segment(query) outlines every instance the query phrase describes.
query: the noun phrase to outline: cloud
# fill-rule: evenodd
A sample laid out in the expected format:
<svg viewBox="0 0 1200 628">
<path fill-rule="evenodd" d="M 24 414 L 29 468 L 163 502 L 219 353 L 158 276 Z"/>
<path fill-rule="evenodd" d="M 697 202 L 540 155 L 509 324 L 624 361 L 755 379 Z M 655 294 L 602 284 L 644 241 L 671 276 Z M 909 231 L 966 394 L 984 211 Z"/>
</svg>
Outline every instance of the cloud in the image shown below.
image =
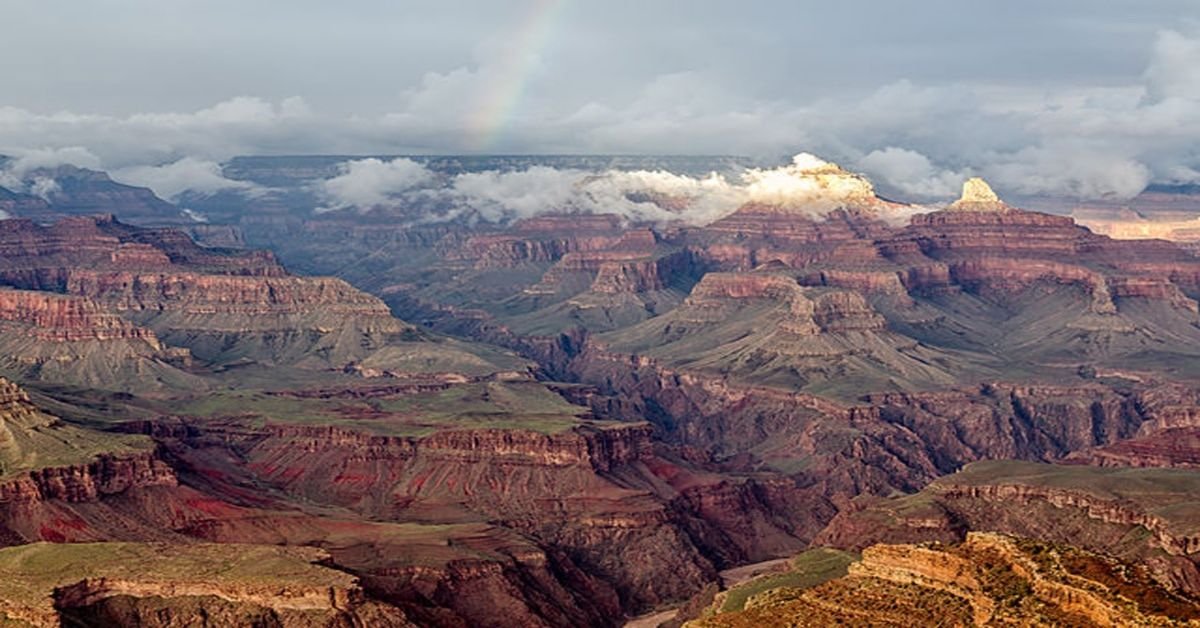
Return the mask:
<svg viewBox="0 0 1200 628">
<path fill-rule="evenodd" d="M 1002 182 L 1007 190 L 1028 195 L 1048 194 L 1064 195 L 1088 199 L 1112 197 L 1123 199 L 1130 198 L 1143 190 L 1153 177 L 1147 166 L 1133 159 L 1116 154 L 1087 151 L 1075 146 L 1050 145 L 1029 148 L 1014 154 L 1011 159 L 985 167 L 982 174 L 991 181 Z"/>
<path fill-rule="evenodd" d="M 887 147 L 875 150 L 858 160 L 857 164 L 859 168 L 907 196 L 922 199 L 945 199 L 955 195 L 964 180 L 970 177 L 969 173 L 936 168 L 928 157 L 918 152 L 896 147 Z"/>
<path fill-rule="evenodd" d="M 1159 103 L 1171 98 L 1180 98 L 1190 100 L 1200 99 L 1200 39 L 1190 37 L 1174 30 L 1164 30 L 1159 32 L 1154 45 L 1151 60 L 1144 74 L 1146 89 L 1146 101 L 1151 104 Z"/>
<path fill-rule="evenodd" d="M 65 165 L 87 168 L 99 168 L 102 160 L 88 149 L 81 146 L 67 146 L 65 147 L 18 148 L 8 153 L 12 158 L 5 166 L 5 170 L 17 178 L 22 178 L 32 171 L 43 169 L 50 169 Z"/>
<path fill-rule="evenodd" d="M 364 210 L 391 203 L 399 195 L 427 185 L 434 181 L 435 174 L 417 162 L 404 158 L 399 158 L 388 161 L 372 158 L 345 162 L 340 167 L 338 176 L 319 182 L 319 194 L 327 203 L 318 211 L 331 211 L 353 207 Z"/>
<path fill-rule="evenodd" d="M 573 206 L 578 188 L 590 174 L 581 171 L 535 166 L 526 170 L 513 172 L 488 171 L 476 173 L 464 173 L 455 177 L 451 186 L 451 194 L 464 204 L 477 209 L 484 218 L 495 221 L 513 217 L 519 218 L 532 216 L 541 213 L 570 211 L 577 208 Z"/>
<path fill-rule="evenodd" d="M 866 179 L 809 154 L 799 154 L 787 165 L 776 168 L 749 168 L 730 178 L 715 172 L 699 178 L 665 171 L 608 169 L 600 172 L 536 166 L 517 171 L 490 171 L 461 173 L 442 181 L 418 164 L 404 158 L 385 163 L 375 159 L 348 162 L 341 167 L 342 174 L 319 184 L 330 204 L 317 211 L 354 208 L 364 210 L 382 207 L 410 212 L 416 221 L 467 215 L 495 222 L 506 222 L 547 213 L 611 213 L 636 222 L 681 222 L 691 224 L 709 224 L 751 201 L 787 207 L 820 219 L 830 210 L 874 196 L 874 189 Z"/>
<path fill-rule="evenodd" d="M 12 152 L 8 160 L 0 163 L 0 186 L 12 191 L 31 194 L 49 202 L 55 193 L 61 191 L 61 187 L 55 179 L 44 172 L 61 166 L 98 167 L 99 159 L 87 149 L 77 146 L 59 148 L 20 149 Z"/>
<path fill-rule="evenodd" d="M 232 180 L 224 177 L 220 164 L 214 161 L 190 157 L 186 157 L 177 161 L 159 166 L 135 166 L 113 171 L 111 177 L 120 182 L 149 188 L 159 197 L 174 201 L 186 192 L 208 195 L 223 191 L 236 191 L 253 196 L 264 191 L 250 182 Z"/>
<path fill-rule="evenodd" d="M 52 196 L 61 191 L 61 187 L 55 179 L 43 176 L 38 176 L 33 179 L 28 189 L 29 193 L 42 199 L 48 202 L 52 200 Z"/>
<path fill-rule="evenodd" d="M 198 111 L 183 113 L 141 113 L 123 117 L 65 112 L 41 114 L 14 107 L 0 107 L 0 154 L 16 155 L 29 163 L 47 167 L 46 160 L 92 168 L 115 169 L 172 162 L 185 157 L 221 161 L 239 154 L 273 152 L 304 152 L 323 138 L 326 122 L 314 116 L 301 99 L 286 99 L 276 104 L 257 98 L 238 97 Z"/>
<path fill-rule="evenodd" d="M 803 150 L 826 156 L 875 176 L 884 190 L 902 200 L 950 199 L 967 174 L 986 175 L 999 192 L 1127 199 L 1150 182 L 1200 183 L 1200 34 L 1179 28 L 1154 34 L 1145 66 L 1123 83 L 1039 85 L 963 80 L 947 84 L 898 79 L 861 92 L 804 99 L 731 88 L 728 76 L 686 68 L 663 70 L 637 87 L 608 94 L 598 88 L 570 97 L 554 97 L 553 57 L 525 54 L 499 60 L 481 50 L 476 61 L 417 76 L 390 111 L 358 115 L 326 114 L 295 97 L 275 101 L 242 95 L 196 111 L 112 116 L 63 112 L 47 114 L 0 106 L 0 152 L 16 156 L 20 169 L 52 161 L 113 170 L 174 197 L 186 190 L 232 190 L 211 165 L 240 154 L 400 154 L 469 151 L 530 153 L 738 154 L 774 159 Z M 580 208 L 613 203 L 623 212 L 651 215 L 663 208 L 627 191 L 634 184 L 660 195 L 683 195 L 697 207 L 709 200 L 791 185 L 785 175 L 771 172 L 758 182 L 671 180 L 668 173 L 608 174 L 581 185 L 581 173 L 528 171 L 518 178 L 507 172 L 440 183 L 413 161 L 357 160 L 319 189 L 326 208 L 365 207 L 425 188 L 448 187 L 494 212 L 522 215 L 532 207 L 568 203 Z M 460 202 L 439 194 L 438 203 Z"/>
<path fill-rule="evenodd" d="M 612 213 L 637 221 L 663 221 L 680 220 L 693 223 L 709 222 L 736 209 L 746 198 L 744 192 L 733 187 L 720 175 L 697 178 L 660 171 L 627 171 L 611 170 L 600 173 L 536 166 L 522 171 L 465 173 L 455 176 L 447 192 L 449 200 L 462 211 L 474 210 L 487 220 L 504 221 L 553 212 Z"/>
</svg>

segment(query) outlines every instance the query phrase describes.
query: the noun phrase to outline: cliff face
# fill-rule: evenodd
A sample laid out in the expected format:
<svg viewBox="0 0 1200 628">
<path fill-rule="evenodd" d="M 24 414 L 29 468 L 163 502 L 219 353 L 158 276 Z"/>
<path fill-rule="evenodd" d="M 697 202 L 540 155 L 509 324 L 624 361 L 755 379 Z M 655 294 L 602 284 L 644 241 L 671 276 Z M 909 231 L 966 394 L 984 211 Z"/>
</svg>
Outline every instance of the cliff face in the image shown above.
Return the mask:
<svg viewBox="0 0 1200 628">
<path fill-rule="evenodd" d="M 836 210 L 820 217 L 809 214 L 777 211 L 774 207 L 751 204 L 741 208 L 736 212 L 701 229 L 685 234 L 684 239 L 693 247 L 698 258 L 722 270 L 748 270 L 757 266 L 774 262 L 793 268 L 833 261 L 868 262 L 879 257 L 871 244 L 871 239 L 889 232 L 889 227 L 870 212 L 855 210 Z"/>
<path fill-rule="evenodd" d="M 941 478 L 916 495 L 881 501 L 841 512 L 817 538 L 817 542 L 844 547 L 862 547 L 887 539 L 905 539 L 910 541 L 951 540 L 970 530 L 1001 532 L 1075 545 L 1146 565 L 1155 578 L 1171 587 L 1193 592 L 1200 591 L 1200 569 L 1196 558 L 1200 551 L 1193 515 L 1197 506 L 1193 490 L 1195 474 L 1165 469 L 1119 469 L 1064 465 L 1042 465 L 1004 461 L 975 462 L 960 473 Z M 1129 536 L 1133 530 L 1139 531 L 1135 541 Z"/>
<path fill-rule="evenodd" d="M 1093 295 L 1097 311 L 1108 314 L 1116 310 L 1109 302 L 1113 298 L 1140 298 L 1164 300 L 1174 306 L 1191 309 L 1186 293 L 1195 290 L 1198 261 L 1174 245 L 1158 241 L 1118 242 L 1092 233 L 1066 217 L 1019 210 L 1006 206 L 993 210 L 949 210 L 913 216 L 910 227 L 876 240 L 876 248 L 882 257 L 908 267 L 906 286 L 914 290 L 927 290 L 951 282 L 972 290 L 1012 291 L 1024 288 L 1039 280 L 1079 284 Z M 932 259 L 949 265 L 940 274 Z"/>
<path fill-rule="evenodd" d="M 27 220 L 9 220 L 0 225 L 0 281 L 18 288 L 62 290 L 69 271 L 82 269 L 162 272 L 167 270 L 216 274 L 265 276 L 282 276 L 287 274 L 270 253 L 203 248 L 197 245 L 182 232 L 168 229 L 142 229 L 122 224 L 110 215 L 64 219 L 49 226 L 41 226 Z"/>
<path fill-rule="evenodd" d="M 390 332 L 399 332 L 405 327 L 392 317 L 383 301 L 355 289 L 340 279 L 326 278 L 273 277 L 268 278 L 210 275 L 187 272 L 165 273 L 98 272 L 73 269 L 67 275 L 66 292 L 102 302 L 117 311 L 156 312 L 177 312 L 188 315 L 228 314 L 246 316 L 246 327 L 253 328 L 262 324 L 279 325 L 270 316 L 316 314 L 332 317 L 361 317 L 367 319 L 366 328 Z"/>
<path fill-rule="evenodd" d="M 1010 507 L 1019 508 L 1020 504 L 1044 503 L 1056 509 L 1083 511 L 1088 518 L 1104 524 L 1113 524 L 1126 527 L 1140 527 L 1151 532 L 1153 545 L 1169 554 L 1180 556 L 1195 554 L 1200 551 L 1200 530 L 1189 533 L 1179 531 L 1192 527 L 1148 512 L 1143 508 L 1119 501 L 1096 496 L 1086 488 L 1071 489 L 1011 484 L 983 485 L 956 485 L 953 480 L 936 483 L 931 489 L 932 493 L 947 501 L 974 500 L 999 504 L 1008 503 Z"/>
<path fill-rule="evenodd" d="M 549 487 L 553 512 L 577 513 L 581 520 L 641 534 L 660 525 L 682 528 L 703 555 L 726 565 L 752 555 L 773 556 L 848 519 L 863 498 L 915 491 L 973 461 L 1002 458 L 1047 462 L 1087 460 L 1107 464 L 1195 464 L 1185 435 L 1195 421 L 1178 398 L 1174 412 L 1155 413 L 1142 393 L 1156 379 L 1194 376 L 1196 260 L 1178 248 L 1143 241 L 1124 249 L 1062 217 L 1013 209 L 975 185 L 958 206 L 894 227 L 864 208 L 847 207 L 820 217 L 773 203 L 752 204 L 706 228 L 629 229 L 628 246 L 621 245 L 616 224 L 590 235 L 551 219 L 544 230 L 489 232 L 458 252 L 473 236 L 445 239 L 434 269 L 447 283 L 431 282 L 399 263 L 387 299 L 403 315 L 446 331 L 504 344 L 540 361 L 550 375 L 590 385 L 589 393 L 577 393 L 599 416 L 649 420 L 672 451 L 601 472 L 626 477 L 630 467 L 649 466 L 660 480 L 693 463 L 716 475 L 751 475 L 754 481 L 671 485 L 678 491 L 661 511 L 607 506 L 604 514 L 555 492 L 555 486 L 585 487 L 588 480 L 520 471 L 527 487 Z M 973 521 L 930 497 L 931 506 L 904 511 L 903 523 L 887 528 L 893 539 L 961 540 Z M 639 317 L 612 316 L 611 302 L 672 287 L 667 259 L 688 256 L 696 281 L 689 296 L 644 309 Z M 537 531 L 537 539 L 585 556 L 589 572 L 605 562 L 595 530 L 575 525 Z M 430 468 L 421 500 L 465 490 Z M 510 484 L 476 468 L 457 475 L 511 490 Z M 879 522 L 859 520 L 834 539 L 866 534 Z M 637 581 L 634 574 L 594 571 L 623 583 Z M 611 547 L 651 547 L 622 541 L 608 530 Z M 434 453 L 427 451 L 395 464 L 405 466 Z M 473 494 L 479 508 L 500 508 Z M 689 463 L 664 465 L 674 455 Z M 1183 562 L 1169 566 L 1186 575 Z"/>
<path fill-rule="evenodd" d="M 153 331 L 125 320 L 91 299 L 46 292 L 0 289 L 0 354 L 0 372 L 21 380 L 77 385 L 88 385 L 111 390 L 150 390 L 165 386 L 204 386 L 197 378 L 179 369 L 191 362 L 191 354 L 187 349 L 166 347 Z"/>
<path fill-rule="evenodd" d="M 20 502 L 38 502 L 52 500 L 71 502 L 93 501 L 103 496 L 118 494 L 133 488 L 149 486 L 174 486 L 177 482 L 175 475 L 169 466 L 159 459 L 151 452 L 116 456 L 102 454 L 97 460 L 84 464 L 37 469 L 15 478 L 0 482 L 0 503 L 11 506 Z M 60 540 L 52 537 L 45 540 Z"/>
<path fill-rule="evenodd" d="M 0 320 L 15 331 L 19 329 L 40 340 L 66 342 L 90 340 L 105 341 L 133 340 L 143 342 L 155 351 L 162 348 L 151 330 L 136 326 L 116 315 L 102 309 L 95 301 L 85 298 L 77 298 L 44 292 L 0 289 Z"/>
<path fill-rule="evenodd" d="M 151 442 L 144 437 L 100 432 L 69 424 L 38 409 L 21 388 L 0 377 L 0 545 L 41 540 L 62 541 L 74 538 L 91 538 L 89 528 L 77 518 L 68 514 L 72 506 L 151 487 L 174 487 L 177 481 L 174 472 L 157 455 Z M 38 515 L 59 510 L 58 516 L 43 518 Z"/>
<path fill-rule="evenodd" d="M 1178 597 L 1139 568 L 1074 548 L 993 534 L 970 533 L 963 542 L 951 545 L 874 545 L 863 550 L 861 560 L 850 565 L 848 575 L 814 586 L 794 588 L 778 585 L 750 597 L 740 611 L 717 613 L 686 624 L 695 628 L 764 625 L 834 625 L 851 624 L 872 625 L 945 624 L 982 626 L 997 625 L 1182 625 L 1200 616 L 1200 605 L 1190 598 Z"/>
<path fill-rule="evenodd" d="M 649 236 L 649 244 L 653 247 L 654 237 L 648 230 L 641 236 L 624 232 L 617 216 L 603 215 L 555 216 L 551 215 L 520 221 L 505 233 L 470 236 L 460 246 L 445 249 L 447 259 L 472 261 L 476 268 L 507 268 L 523 264 L 553 262 L 571 253 L 584 253 L 614 248 L 629 248 Z"/>
<path fill-rule="evenodd" d="M 104 216 L 66 219 L 46 228 L 27 221 L 6 221 L 0 228 L 0 283 L 74 296 L 48 295 L 39 298 L 49 305 L 0 307 L 0 320 L 31 318 L 37 333 L 49 339 L 84 341 L 138 340 L 152 351 L 128 346 L 106 354 L 91 345 L 75 345 L 68 360 L 64 349 L 25 343 L 13 347 L 8 373 L 21 377 L 84 384 L 102 388 L 138 389 L 149 387 L 196 386 L 195 377 L 168 370 L 167 362 L 185 363 L 192 357 L 215 365 L 255 363 L 380 375 L 432 370 L 477 372 L 489 368 L 488 351 L 436 341 L 393 317 L 385 303 L 337 278 L 289 276 L 270 253 L 203 248 L 178 230 L 137 228 Z M 116 374 L 107 385 L 100 381 L 106 369 Z M 164 364 L 137 364 L 142 359 L 158 360 Z M 505 368 L 495 364 L 492 373 Z"/>
<path fill-rule="evenodd" d="M 605 384 L 618 392 L 613 398 L 598 396 L 590 401 L 608 414 L 651 417 L 667 439 L 693 447 L 719 459 L 742 460 L 752 468 L 760 463 L 784 470 L 800 466 L 804 484 L 813 484 L 838 504 L 859 493 L 886 493 L 892 490 L 912 491 L 970 461 L 992 458 L 1051 460 L 1132 437 L 1147 419 L 1134 401 L 1099 385 L 1071 387 L 991 385 L 951 392 L 892 393 L 865 397 L 860 403 L 840 404 L 815 396 L 740 384 L 723 377 L 670 368 L 647 359 L 620 355 L 591 346 L 572 364 L 581 380 Z"/>
<path fill-rule="evenodd" d="M 209 424 L 190 426 L 185 432 L 159 435 L 159 440 L 189 469 L 187 477 L 202 477 L 213 494 L 235 496 L 248 481 L 305 501 L 335 505 L 377 520 L 404 521 L 480 518 L 533 538 L 550 555 L 566 555 L 577 574 L 558 584 L 574 590 L 594 580 L 609 583 L 622 609 L 639 610 L 688 596 L 715 577 L 714 562 L 729 564 L 799 550 L 811 528 L 812 510 L 821 498 L 798 507 L 795 484 L 782 478 L 745 480 L 724 479 L 666 460 L 654 452 L 647 425 L 580 428 L 551 435 L 518 430 L 451 430 L 420 437 L 371 436 L 352 429 L 271 425 L 264 429 Z M 472 579 L 440 573 L 437 578 Z M 796 521 L 779 516 L 783 513 L 794 514 Z M 480 569 L 504 569 L 501 564 Z"/>
<path fill-rule="evenodd" d="M 580 357 L 579 374 L 588 369 L 589 355 L 610 363 L 606 355 L 627 355 L 614 358 L 617 364 L 645 359 L 669 369 L 679 369 L 706 376 L 723 375 L 747 386 L 768 386 L 836 396 L 847 377 L 857 378 L 860 385 L 853 395 L 869 389 L 895 386 L 897 381 L 916 386 L 933 382 L 948 386 L 954 378 L 940 368 L 938 352 L 892 332 L 881 314 L 859 293 L 842 289 L 804 287 L 787 274 L 757 271 L 748 273 L 707 273 L 678 308 L 638 325 L 592 337 L 587 345 L 595 351 Z"/>
<path fill-rule="evenodd" d="M 313 549 L 244 545 L 239 548 L 201 544 L 125 543 L 89 543 L 85 544 L 36 544 L 0 550 L 0 571 L 7 581 L 0 585 L 0 614 L 37 626 L 58 626 L 62 624 L 167 626 L 212 622 L 233 625 L 263 624 L 309 626 L 352 625 L 412 626 L 401 611 L 368 600 L 357 580 L 345 574 L 316 564 L 329 559 L 328 553 Z M 272 565 L 277 574 L 255 573 L 256 563 Z M 73 566 L 67 571 L 60 567 L 65 562 Z"/>
<path fill-rule="evenodd" d="M 1200 469 L 1200 428 L 1186 427 L 1182 428 L 1170 428 L 1080 453 L 1071 457 L 1072 460 L 1099 466 L 1126 467 L 1183 468 Z"/>
</svg>

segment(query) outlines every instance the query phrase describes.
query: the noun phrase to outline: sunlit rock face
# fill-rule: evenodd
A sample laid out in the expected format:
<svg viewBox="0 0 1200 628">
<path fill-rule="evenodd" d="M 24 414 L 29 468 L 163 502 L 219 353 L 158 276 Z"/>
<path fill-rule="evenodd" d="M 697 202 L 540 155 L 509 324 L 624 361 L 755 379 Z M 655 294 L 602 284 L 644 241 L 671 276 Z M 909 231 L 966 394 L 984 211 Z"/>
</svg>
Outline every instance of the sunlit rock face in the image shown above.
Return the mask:
<svg viewBox="0 0 1200 628">
<path fill-rule="evenodd" d="M 947 209 L 962 211 L 1006 211 L 1012 208 L 998 197 L 987 182 L 977 176 L 964 181 L 962 194 L 960 198 L 949 205 Z"/>
<path fill-rule="evenodd" d="M 802 153 L 793 157 L 792 164 L 780 168 L 765 170 L 751 170 L 744 174 L 749 198 L 753 202 L 783 205 L 824 201 L 832 203 L 851 201 L 864 201 L 875 198 L 874 186 L 864 177 L 847 171 L 838 165 L 821 159 L 808 153 Z"/>
<path fill-rule="evenodd" d="M 826 212 L 840 208 L 874 209 L 885 202 L 877 197 L 873 185 L 862 175 L 850 172 L 835 163 L 825 161 L 808 153 L 794 155 L 791 165 L 770 169 L 751 169 L 742 174 L 747 204 L 760 209 L 769 208 L 775 211 L 791 213 L 795 212 L 808 213 L 815 217 L 819 217 Z"/>
</svg>

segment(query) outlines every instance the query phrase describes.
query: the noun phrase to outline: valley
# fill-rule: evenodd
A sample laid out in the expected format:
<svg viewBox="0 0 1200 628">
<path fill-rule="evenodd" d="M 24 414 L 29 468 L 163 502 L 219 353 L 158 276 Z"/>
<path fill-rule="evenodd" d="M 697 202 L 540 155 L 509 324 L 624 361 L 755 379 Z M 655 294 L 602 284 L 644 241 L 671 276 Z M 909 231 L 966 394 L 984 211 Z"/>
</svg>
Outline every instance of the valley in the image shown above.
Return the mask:
<svg viewBox="0 0 1200 628">
<path fill-rule="evenodd" d="M 941 610 L 962 626 L 1024 621 L 1166 625 L 1200 617 L 1200 469 L 1200 257 L 1166 240 L 1111 240 L 1063 216 L 1014 208 L 973 178 L 957 202 L 931 209 L 882 198 L 864 176 L 797 158 L 788 173 L 820 193 L 799 203 L 751 201 L 706 224 L 554 212 L 506 221 L 448 220 L 414 223 L 404 207 L 313 213 L 289 209 L 320 160 L 235 160 L 228 173 L 280 186 L 250 201 L 212 196 L 202 211 L 222 222 L 196 223 L 176 205 L 76 168 L 58 204 L 12 197 L 0 234 L 0 572 L 17 574 L 0 610 L 9 622 L 167 625 L 196 616 L 288 625 L 613 626 L 649 614 L 669 625 L 738 626 L 868 620 L 891 626 Z M 635 199 L 668 214 L 695 200 L 649 196 Z M 778 570 L 742 582 L 736 569 L 769 560 Z"/>
</svg>

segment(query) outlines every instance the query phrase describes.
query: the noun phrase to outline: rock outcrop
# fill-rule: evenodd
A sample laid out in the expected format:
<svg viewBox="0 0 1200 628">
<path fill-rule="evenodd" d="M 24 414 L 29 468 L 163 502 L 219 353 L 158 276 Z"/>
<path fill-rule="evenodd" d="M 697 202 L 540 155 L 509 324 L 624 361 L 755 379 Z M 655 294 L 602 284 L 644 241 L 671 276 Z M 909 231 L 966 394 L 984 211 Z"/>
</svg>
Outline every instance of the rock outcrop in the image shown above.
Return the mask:
<svg viewBox="0 0 1200 628">
<path fill-rule="evenodd" d="M 156 271 L 175 270 L 230 275 L 282 276 L 287 274 L 270 253 L 205 248 L 197 245 L 182 232 L 168 229 L 141 229 L 120 223 L 111 215 L 67 218 L 48 226 L 41 226 L 29 220 L 9 220 L 0 222 L 0 283 L 20 288 L 63 291 L 68 271 L 82 269 L 97 271 Z"/>
<path fill-rule="evenodd" d="M 1146 565 L 1155 578 L 1172 588 L 1200 593 L 1200 533 L 1192 521 L 1197 505 L 1194 489 L 1200 475 L 1190 471 L 1167 469 L 1123 469 L 1065 465 L 1044 465 L 1006 461 L 985 461 L 968 465 L 962 472 L 938 479 L 916 496 L 883 500 L 839 514 L 816 540 L 841 547 L 862 547 L 888 539 L 915 541 L 954 539 L 967 531 L 994 531 L 1074 545 Z M 1136 542 L 1126 535 L 1138 530 Z"/>
<path fill-rule="evenodd" d="M 712 614 L 686 624 L 695 628 L 711 628 L 728 626 L 841 625 L 901 626 L 916 624 L 985 626 L 1002 625 L 1186 626 L 1200 618 L 1200 604 L 1193 598 L 1178 595 L 1149 578 L 1143 570 L 1065 545 L 1056 545 L 992 534 L 970 533 L 963 542 L 952 545 L 874 545 L 863 550 L 861 561 L 849 565 L 849 575 L 808 588 L 776 586 L 750 597 L 740 611 Z"/>
<path fill-rule="evenodd" d="M 43 292 L 0 288 L 0 372 L 20 380 L 91 386 L 106 389 L 145 391 L 174 386 L 204 386 L 197 377 L 179 369 L 191 363 L 191 354 L 186 348 L 168 347 L 148 328 L 134 324 L 89 298 Z"/>
<path fill-rule="evenodd" d="M 369 601 L 355 578 L 316 564 L 329 558 L 327 553 L 316 549 L 242 545 L 99 543 L 55 545 L 37 544 L 0 550 L 0 572 L 5 576 L 0 586 L 0 617 L 46 628 L 66 623 L 159 626 L 172 626 L 199 621 L 235 624 L 268 623 L 303 626 L 358 624 L 399 627 L 412 625 L 400 610 Z M 61 568 L 64 561 L 73 566 L 68 571 Z"/>
<path fill-rule="evenodd" d="M 1013 208 L 1002 202 L 986 181 L 978 177 L 971 177 L 964 182 L 960 198 L 949 205 L 948 209 L 956 211 L 1009 211 Z"/>
<path fill-rule="evenodd" d="M 140 341 L 154 351 L 161 349 L 161 345 L 152 331 L 137 326 L 102 308 L 93 299 L 36 291 L 0 289 L 0 325 L 6 326 L 12 334 L 24 332 L 40 340 L 63 342 L 92 341 Z"/>
</svg>

